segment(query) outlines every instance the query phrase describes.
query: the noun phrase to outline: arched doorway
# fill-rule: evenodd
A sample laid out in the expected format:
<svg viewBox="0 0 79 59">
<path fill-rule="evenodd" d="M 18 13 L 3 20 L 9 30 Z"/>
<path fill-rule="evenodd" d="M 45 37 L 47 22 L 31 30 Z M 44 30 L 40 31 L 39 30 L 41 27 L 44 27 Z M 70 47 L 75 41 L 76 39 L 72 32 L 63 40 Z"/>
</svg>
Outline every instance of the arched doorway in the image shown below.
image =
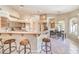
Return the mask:
<svg viewBox="0 0 79 59">
<path fill-rule="evenodd" d="M 75 35 L 79 34 L 77 33 L 78 29 L 77 31 L 78 25 L 77 21 L 78 21 L 77 17 L 74 17 L 70 19 L 70 24 L 69 28 L 70 32 L 71 33 Z"/>
</svg>

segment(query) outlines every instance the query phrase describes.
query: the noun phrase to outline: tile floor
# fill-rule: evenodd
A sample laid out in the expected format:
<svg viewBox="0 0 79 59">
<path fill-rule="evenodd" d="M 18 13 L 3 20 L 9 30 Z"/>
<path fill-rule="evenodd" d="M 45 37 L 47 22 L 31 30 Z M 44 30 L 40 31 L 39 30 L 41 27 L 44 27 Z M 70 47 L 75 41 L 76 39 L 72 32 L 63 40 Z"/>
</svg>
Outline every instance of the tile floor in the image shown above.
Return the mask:
<svg viewBox="0 0 79 59">
<path fill-rule="evenodd" d="M 55 54 L 78 54 L 79 52 L 79 47 L 78 43 L 75 42 L 67 38 L 63 41 L 62 39 L 56 39 L 58 40 L 54 39 L 51 40 L 52 44 L 52 53 Z"/>
<path fill-rule="evenodd" d="M 64 40 L 60 39 L 62 38 L 57 39 L 59 38 L 55 39 L 57 38 L 51 38 L 52 48 L 52 53 L 55 54 L 78 54 L 79 52 L 79 47 L 78 43 L 75 42 L 67 38 Z"/>
</svg>

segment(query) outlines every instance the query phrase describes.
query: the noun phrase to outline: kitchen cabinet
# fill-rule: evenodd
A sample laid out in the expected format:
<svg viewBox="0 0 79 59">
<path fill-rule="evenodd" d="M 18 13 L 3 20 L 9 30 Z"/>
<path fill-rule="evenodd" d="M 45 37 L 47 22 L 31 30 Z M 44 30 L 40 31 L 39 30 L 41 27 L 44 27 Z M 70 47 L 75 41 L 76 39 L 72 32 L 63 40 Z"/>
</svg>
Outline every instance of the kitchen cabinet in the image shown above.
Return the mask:
<svg viewBox="0 0 79 59">
<path fill-rule="evenodd" d="M 47 23 L 40 23 L 40 31 L 43 31 L 47 30 Z"/>
<path fill-rule="evenodd" d="M 40 14 L 40 20 L 47 20 L 47 15 L 46 14 L 42 14 L 41 16 Z"/>
<path fill-rule="evenodd" d="M 41 15 L 40 16 L 40 22 L 39 20 L 40 30 L 41 32 L 47 30 L 47 15 L 45 14 Z"/>
<path fill-rule="evenodd" d="M 4 17 L 0 17 L 0 28 L 3 28 L 8 26 L 8 18 Z"/>
<path fill-rule="evenodd" d="M 25 27 L 26 23 L 19 22 L 15 21 L 16 22 L 12 21 L 9 21 L 9 27 L 11 30 L 12 31 L 19 31 L 17 30 L 21 31 L 25 31 Z"/>
<path fill-rule="evenodd" d="M 54 29 L 56 26 L 56 20 L 54 19 L 50 19 L 49 23 L 50 25 L 50 29 Z"/>
</svg>

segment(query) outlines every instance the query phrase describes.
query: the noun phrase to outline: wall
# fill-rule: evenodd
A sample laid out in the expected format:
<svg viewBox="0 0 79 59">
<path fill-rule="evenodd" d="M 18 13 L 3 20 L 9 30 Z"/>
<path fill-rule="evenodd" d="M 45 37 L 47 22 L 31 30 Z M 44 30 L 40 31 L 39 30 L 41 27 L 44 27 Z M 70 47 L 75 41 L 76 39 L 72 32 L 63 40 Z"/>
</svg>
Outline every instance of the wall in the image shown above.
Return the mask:
<svg viewBox="0 0 79 59">
<path fill-rule="evenodd" d="M 69 30 L 70 26 L 69 28 L 69 22 L 72 17 L 77 17 L 75 18 L 79 19 L 79 15 L 78 16 L 79 10 L 76 10 L 69 13 L 65 14 L 64 13 L 65 19 L 65 31 L 67 35 L 67 37 L 74 41 L 79 42 L 79 41 L 78 37 L 79 33 L 78 34 L 77 36 L 73 34 L 71 34 Z M 79 32 L 79 20 L 78 21 L 78 30 L 77 28 L 78 32 Z"/>
</svg>

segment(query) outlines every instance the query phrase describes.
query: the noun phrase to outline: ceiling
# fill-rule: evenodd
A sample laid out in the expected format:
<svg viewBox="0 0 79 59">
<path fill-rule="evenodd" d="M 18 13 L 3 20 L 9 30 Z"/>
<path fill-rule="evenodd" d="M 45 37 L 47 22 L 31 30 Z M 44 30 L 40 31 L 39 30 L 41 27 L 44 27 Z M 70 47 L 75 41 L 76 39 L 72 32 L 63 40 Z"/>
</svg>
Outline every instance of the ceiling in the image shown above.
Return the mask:
<svg viewBox="0 0 79 59">
<path fill-rule="evenodd" d="M 79 6 L 77 5 L 11 5 L 13 6 L 9 5 L 11 6 L 7 6 L 14 9 L 22 15 L 33 14 L 62 14 L 67 13 L 73 11 L 77 9 L 79 9 Z"/>
</svg>

